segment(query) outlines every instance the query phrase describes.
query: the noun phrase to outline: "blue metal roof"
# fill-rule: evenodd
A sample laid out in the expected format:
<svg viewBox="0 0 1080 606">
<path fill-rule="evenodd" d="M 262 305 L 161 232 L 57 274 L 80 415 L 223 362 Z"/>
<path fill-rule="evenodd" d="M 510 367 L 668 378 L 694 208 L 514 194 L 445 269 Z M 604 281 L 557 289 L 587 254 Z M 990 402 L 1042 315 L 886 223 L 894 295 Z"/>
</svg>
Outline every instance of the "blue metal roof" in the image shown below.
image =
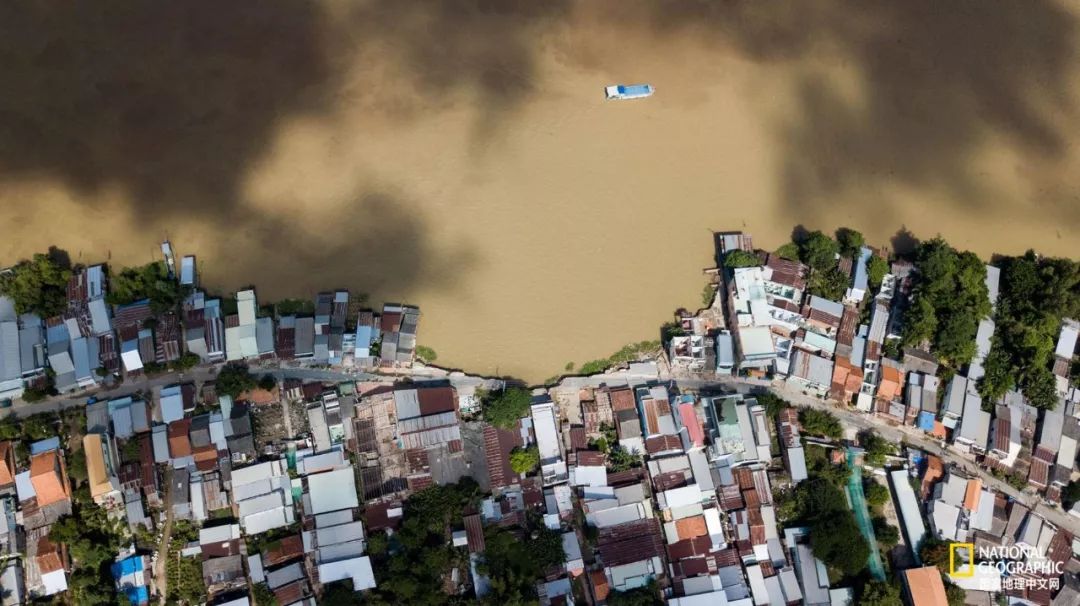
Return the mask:
<svg viewBox="0 0 1080 606">
<path fill-rule="evenodd" d="M 934 425 L 935 417 L 934 413 L 923 411 L 925 412 L 920 412 L 918 421 L 920 429 L 931 433 L 934 429 Z"/>
<path fill-rule="evenodd" d="M 138 572 L 143 570 L 143 558 L 140 556 L 132 556 L 115 563 L 111 567 L 111 571 L 115 579 L 119 579 L 124 576 Z"/>
</svg>

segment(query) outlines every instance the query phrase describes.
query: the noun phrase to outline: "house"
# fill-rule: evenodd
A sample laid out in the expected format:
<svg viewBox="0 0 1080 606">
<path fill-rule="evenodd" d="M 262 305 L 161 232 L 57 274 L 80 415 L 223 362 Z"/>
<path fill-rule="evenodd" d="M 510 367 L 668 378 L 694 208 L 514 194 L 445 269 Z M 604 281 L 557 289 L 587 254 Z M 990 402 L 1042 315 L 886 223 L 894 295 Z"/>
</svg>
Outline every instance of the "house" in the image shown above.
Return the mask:
<svg viewBox="0 0 1080 606">
<path fill-rule="evenodd" d="M 911 606 L 948 606 L 949 602 L 946 595 L 941 573 L 936 566 L 927 566 L 920 568 L 904 570 L 904 594 Z"/>
<path fill-rule="evenodd" d="M 257 338 L 257 305 L 254 291 L 250 290 L 238 291 L 236 295 L 237 307 L 237 314 L 234 321 L 233 317 L 227 318 L 225 332 L 226 360 L 233 361 L 257 357 L 259 353 L 259 346 Z"/>
<path fill-rule="evenodd" d="M 369 556 L 362 556 L 318 565 L 319 581 L 324 585 L 338 581 L 348 579 L 352 581 L 353 590 L 358 592 L 376 587 L 376 583 Z"/>
<path fill-rule="evenodd" d="M 18 558 L 8 558 L 0 566 L 0 606 L 17 606 L 26 602 L 26 591 L 22 564 Z"/>
<path fill-rule="evenodd" d="M 556 420 L 554 405 L 548 397 L 535 403 L 530 407 L 530 411 L 540 459 L 542 477 L 545 485 L 551 485 L 566 481 L 568 477 L 568 472 L 566 464 L 562 456 L 562 450 Z"/>
<path fill-rule="evenodd" d="M 159 398 L 160 414 L 161 421 L 167 424 L 184 419 L 185 405 L 181 385 L 171 385 L 161 389 Z"/>
<path fill-rule="evenodd" d="M 1080 341 L 1080 323 L 1072 319 L 1064 319 L 1055 348 L 1053 370 L 1056 380 L 1059 395 L 1066 395 L 1069 389 L 1071 372 L 1078 341 Z"/>
<path fill-rule="evenodd" d="M 132 555 L 115 562 L 110 568 L 111 572 L 116 584 L 117 592 L 125 596 L 131 605 L 148 604 L 150 600 L 149 587 L 152 574 L 148 556 Z"/>
<path fill-rule="evenodd" d="M 843 304 L 812 295 L 802 310 L 808 329 L 817 331 L 827 336 L 835 336 L 839 330 L 844 311 Z"/>
<path fill-rule="evenodd" d="M 976 452 L 986 452 L 988 444 L 988 439 L 991 417 L 990 413 L 983 411 L 981 407 L 981 399 L 977 394 L 967 391 L 964 395 L 964 402 L 963 415 L 958 432 L 954 437 L 954 442 L 959 445 L 967 447 Z"/>
<path fill-rule="evenodd" d="M 94 502 L 108 510 L 124 504 L 123 498 L 115 471 L 116 462 L 115 449 L 110 439 L 100 434 L 91 433 L 83 436 L 83 449 L 85 454 L 86 468 L 90 494 Z"/>
<path fill-rule="evenodd" d="M 864 246 L 860 248 L 858 256 L 854 260 L 854 273 L 850 287 L 845 291 L 844 302 L 857 304 L 862 302 L 866 295 L 869 287 L 868 274 L 868 264 L 873 252 L 869 247 Z"/>
<path fill-rule="evenodd" d="M 889 473 L 892 491 L 898 505 L 898 512 L 901 520 L 904 533 L 905 543 L 911 551 L 912 557 L 916 563 L 920 563 L 919 551 L 926 536 L 926 530 L 920 508 L 919 502 L 908 480 L 908 470 L 896 470 Z"/>
<path fill-rule="evenodd" d="M 418 307 L 389 304 L 384 305 L 380 320 L 380 329 L 382 336 L 380 351 L 380 363 L 385 366 L 396 367 L 407 367 L 412 364 L 415 353 L 417 328 L 420 316 Z"/>
<path fill-rule="evenodd" d="M 71 515 L 71 496 L 65 464 L 59 450 L 49 450 L 32 455 L 30 461 L 29 478 L 39 515 L 32 516 L 27 513 L 27 508 L 24 504 L 24 523 L 28 529 L 50 524 L 64 515 Z"/>
<path fill-rule="evenodd" d="M 33 599 L 41 598 L 57 594 L 67 590 L 68 586 L 63 554 L 59 546 L 48 539 L 48 528 L 36 528 L 29 531 L 27 537 L 27 549 L 25 560 L 25 571 L 26 589 L 29 597 Z"/>
<path fill-rule="evenodd" d="M 731 395 L 704 400 L 710 423 L 710 431 L 712 443 L 709 449 L 710 459 L 722 467 L 731 467 L 754 462 L 767 462 L 771 457 L 771 439 L 763 418 L 764 411 L 753 398 L 744 398 L 740 395 Z"/>
<path fill-rule="evenodd" d="M 829 390 L 832 384 L 833 372 L 833 361 L 829 359 L 812 354 L 798 348 L 793 350 L 791 357 L 790 373 L 787 381 L 795 384 L 804 390 L 819 396 L 824 396 Z"/>
<path fill-rule="evenodd" d="M 805 455 L 801 442 L 801 426 L 798 419 L 798 410 L 789 407 L 782 410 L 777 416 L 777 430 L 784 453 L 785 466 L 789 473 L 792 483 L 796 484 L 808 478 Z"/>
<path fill-rule="evenodd" d="M 947 428 L 955 429 L 964 413 L 964 404 L 968 391 L 968 378 L 962 375 L 956 373 L 952 378 L 947 386 L 942 407 L 942 422 Z"/>
<path fill-rule="evenodd" d="M 201 361 L 205 363 L 221 361 L 225 359 L 226 351 L 225 323 L 220 299 L 206 299 L 202 292 L 196 292 L 191 295 L 185 303 L 185 336 L 186 346 L 188 351 L 199 356 Z"/>
<path fill-rule="evenodd" d="M 273 460 L 235 469 L 231 471 L 232 498 L 237 511 L 241 528 L 250 536 L 292 524 L 295 520 L 292 502 L 292 487 L 285 465 L 282 460 Z"/>
</svg>

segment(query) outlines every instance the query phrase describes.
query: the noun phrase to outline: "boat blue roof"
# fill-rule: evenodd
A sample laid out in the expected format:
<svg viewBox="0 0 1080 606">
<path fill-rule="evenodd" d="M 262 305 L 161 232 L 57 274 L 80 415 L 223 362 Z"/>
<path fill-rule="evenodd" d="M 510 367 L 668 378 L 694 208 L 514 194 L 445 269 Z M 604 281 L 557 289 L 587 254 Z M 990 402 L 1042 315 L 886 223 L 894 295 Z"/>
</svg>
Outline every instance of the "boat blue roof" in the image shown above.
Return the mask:
<svg viewBox="0 0 1080 606">
<path fill-rule="evenodd" d="M 620 94 L 641 94 L 648 93 L 652 87 L 646 84 L 637 84 L 635 85 L 620 85 L 617 87 Z"/>
</svg>

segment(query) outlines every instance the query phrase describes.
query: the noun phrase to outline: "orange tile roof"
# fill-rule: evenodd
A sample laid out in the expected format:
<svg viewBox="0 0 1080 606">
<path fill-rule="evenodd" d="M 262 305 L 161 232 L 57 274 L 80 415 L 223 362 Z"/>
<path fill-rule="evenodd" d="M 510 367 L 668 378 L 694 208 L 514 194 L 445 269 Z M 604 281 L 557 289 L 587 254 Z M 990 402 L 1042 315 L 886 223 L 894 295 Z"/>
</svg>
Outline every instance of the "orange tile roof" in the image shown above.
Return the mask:
<svg viewBox="0 0 1080 606">
<path fill-rule="evenodd" d="M 590 577 L 593 585 L 597 601 L 604 601 L 608 596 L 610 591 L 606 576 L 603 571 L 598 570 L 590 572 Z"/>
<path fill-rule="evenodd" d="M 941 459 L 933 455 L 928 455 L 927 462 L 927 467 L 922 482 L 921 491 L 924 497 L 928 494 L 934 482 L 942 478 L 944 474 L 943 466 Z"/>
<path fill-rule="evenodd" d="M 14 469 L 8 464 L 11 462 L 12 444 L 10 441 L 0 442 L 0 486 L 7 485 L 14 482 Z"/>
<path fill-rule="evenodd" d="M 174 421 L 168 425 L 167 433 L 169 446 L 171 457 L 178 458 L 192 455 L 192 448 L 188 434 L 191 423 L 190 419 L 185 418 L 180 420 Z"/>
<path fill-rule="evenodd" d="M 679 539 L 689 539 L 708 534 L 705 520 L 703 515 L 689 517 L 680 519 L 675 522 L 676 531 Z"/>
<path fill-rule="evenodd" d="M 31 457 L 30 478 L 36 494 L 38 505 L 44 507 L 68 499 L 70 495 L 62 474 L 62 465 L 55 451 L 48 451 Z"/>
<path fill-rule="evenodd" d="M 970 511 L 974 511 L 978 509 L 979 502 L 981 493 L 982 483 L 981 479 L 977 478 L 968 480 L 964 501 L 964 508 Z"/>
<path fill-rule="evenodd" d="M 937 567 L 929 566 L 923 568 L 911 569 L 904 571 L 906 581 L 908 585 L 912 606 L 948 606 L 944 585 L 941 574 Z"/>
</svg>

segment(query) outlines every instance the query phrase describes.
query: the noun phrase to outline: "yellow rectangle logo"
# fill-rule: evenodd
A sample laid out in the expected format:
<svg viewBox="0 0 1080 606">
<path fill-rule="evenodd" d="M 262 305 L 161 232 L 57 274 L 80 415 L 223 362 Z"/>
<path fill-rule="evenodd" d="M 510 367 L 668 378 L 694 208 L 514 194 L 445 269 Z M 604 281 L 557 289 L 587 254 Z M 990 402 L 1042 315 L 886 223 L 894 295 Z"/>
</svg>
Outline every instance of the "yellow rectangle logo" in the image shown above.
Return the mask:
<svg viewBox="0 0 1080 606">
<path fill-rule="evenodd" d="M 951 577 L 962 578 L 973 577 L 975 572 L 974 559 L 974 543 L 950 543 L 949 556 L 949 573 Z M 957 574 L 957 565 L 965 564 L 957 555 L 958 550 L 965 549 L 968 556 L 968 564 L 971 564 L 966 571 L 962 573 Z"/>
</svg>

